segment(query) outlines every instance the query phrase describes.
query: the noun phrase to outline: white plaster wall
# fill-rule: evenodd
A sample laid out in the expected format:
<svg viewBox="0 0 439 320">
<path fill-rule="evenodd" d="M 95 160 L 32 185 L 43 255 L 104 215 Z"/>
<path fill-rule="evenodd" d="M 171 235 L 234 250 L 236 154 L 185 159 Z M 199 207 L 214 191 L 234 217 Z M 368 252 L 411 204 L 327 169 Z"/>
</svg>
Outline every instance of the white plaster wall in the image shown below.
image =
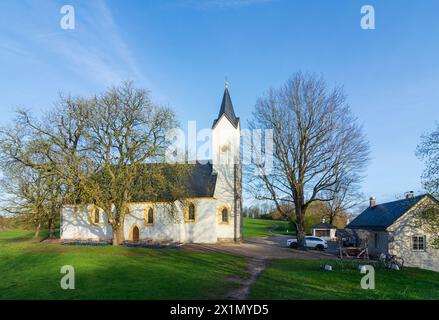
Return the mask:
<svg viewBox="0 0 439 320">
<path fill-rule="evenodd" d="M 216 243 L 219 237 L 222 240 L 233 240 L 234 236 L 233 223 L 221 225 L 218 215 L 218 209 L 226 203 L 211 198 L 190 200 L 196 205 L 196 222 L 184 222 L 183 205 L 176 202 L 175 211 L 169 210 L 169 206 L 162 204 L 157 204 L 153 205 L 155 212 L 154 221 L 154 225 L 146 225 L 144 218 L 145 207 L 152 205 L 145 203 L 134 203 L 130 205 L 130 214 L 125 218 L 124 227 L 124 235 L 126 240 L 130 240 L 130 232 L 135 224 L 140 228 L 140 238 L 145 240 L 149 239 L 155 241 L 166 241 L 202 243 Z M 74 206 L 66 206 L 62 211 L 61 239 L 112 239 L 112 229 L 106 222 L 106 217 L 104 217 L 105 222 L 101 225 L 97 226 L 90 222 L 90 206 L 77 207 L 76 212 Z"/>
<path fill-rule="evenodd" d="M 61 239 L 79 239 L 83 240 L 92 239 L 96 240 L 101 239 L 112 239 L 112 234 L 111 227 L 108 226 L 105 214 L 102 215 L 103 223 L 99 225 L 92 224 L 90 220 L 90 212 L 91 206 L 64 206 L 61 213 Z"/>
<path fill-rule="evenodd" d="M 235 210 L 234 206 L 235 170 L 235 164 L 240 160 L 240 125 L 236 129 L 225 116 L 222 116 L 214 128 L 212 133 L 213 155 L 213 168 L 217 175 L 217 179 L 214 197 L 218 200 L 220 204 L 228 204 L 230 211 L 230 223 L 226 225 L 220 223 L 217 228 L 218 238 L 226 240 L 234 238 L 235 231 Z M 240 230 L 241 218 L 238 211 L 237 224 L 238 238 L 241 238 Z"/>
<path fill-rule="evenodd" d="M 240 153 L 240 127 L 239 123 L 236 129 L 225 116 L 222 116 L 215 126 L 212 131 L 212 158 L 214 165 L 214 169 L 217 164 L 233 164 L 235 159 L 239 159 Z M 226 151 L 224 147 L 229 148 Z"/>
<path fill-rule="evenodd" d="M 136 225 L 140 228 L 141 233 L 140 235 L 141 239 L 150 239 L 160 241 L 168 240 L 180 242 L 209 243 L 216 243 L 217 239 L 216 234 L 216 200 L 212 199 L 199 199 L 190 201 L 195 204 L 196 210 L 196 222 L 184 222 L 183 205 L 177 202 L 173 212 L 168 206 L 161 204 L 154 205 L 155 213 L 155 220 L 153 225 L 146 225 L 144 218 L 144 209 L 147 204 L 133 204 L 130 208 L 130 215 L 125 218 L 124 231 L 125 239 L 129 239 L 131 229 Z"/>
<path fill-rule="evenodd" d="M 336 240 L 336 229 L 330 229 L 330 236 L 331 240 Z"/>
<path fill-rule="evenodd" d="M 234 238 L 234 218 L 233 203 L 227 203 L 223 201 L 218 200 L 217 203 L 217 237 L 220 241 L 229 240 L 233 240 Z M 229 223 L 222 223 L 222 216 L 220 210 L 220 209 L 224 207 L 227 207 L 230 213 Z"/>
</svg>

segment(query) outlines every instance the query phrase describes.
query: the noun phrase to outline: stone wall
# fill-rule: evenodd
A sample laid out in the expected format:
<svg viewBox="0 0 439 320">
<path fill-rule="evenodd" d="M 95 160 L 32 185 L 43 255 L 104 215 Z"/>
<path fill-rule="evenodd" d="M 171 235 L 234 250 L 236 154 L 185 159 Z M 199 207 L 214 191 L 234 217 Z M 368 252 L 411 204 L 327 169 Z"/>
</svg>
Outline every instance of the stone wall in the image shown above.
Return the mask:
<svg viewBox="0 0 439 320">
<path fill-rule="evenodd" d="M 439 249 L 432 248 L 429 244 L 430 235 L 426 233 L 419 227 L 414 224 L 413 217 L 419 209 L 423 207 L 421 203 L 420 205 L 410 211 L 394 223 L 389 229 L 393 236 L 389 245 L 389 250 L 390 254 L 393 254 L 404 259 L 405 265 L 415 267 L 436 271 L 439 271 Z M 412 236 L 426 236 L 426 248 L 422 251 L 413 250 Z M 422 201 L 432 201 L 427 198 Z"/>
</svg>

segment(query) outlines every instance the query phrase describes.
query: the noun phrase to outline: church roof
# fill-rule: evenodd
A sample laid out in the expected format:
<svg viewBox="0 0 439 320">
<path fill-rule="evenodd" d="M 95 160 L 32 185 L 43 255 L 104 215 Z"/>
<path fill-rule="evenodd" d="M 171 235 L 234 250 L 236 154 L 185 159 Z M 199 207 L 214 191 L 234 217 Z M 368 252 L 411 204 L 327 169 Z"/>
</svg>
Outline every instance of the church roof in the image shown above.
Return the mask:
<svg viewBox="0 0 439 320">
<path fill-rule="evenodd" d="M 235 114 L 233 106 L 227 86 L 226 86 L 221 105 L 220 111 L 217 119 L 215 121 L 214 119 L 213 128 L 219 120 L 220 120 L 223 115 L 230 121 L 236 129 L 239 123 L 239 119 Z"/>
<path fill-rule="evenodd" d="M 213 168 L 211 162 L 203 163 L 198 162 L 194 164 L 173 164 L 172 166 L 180 167 L 183 173 L 181 177 L 175 178 L 175 170 L 168 170 L 166 166 L 160 169 L 163 176 L 171 185 L 174 180 L 176 185 L 177 184 L 182 186 L 181 190 L 187 198 L 206 197 L 213 197 L 217 179 L 217 175 L 213 172 Z M 151 182 L 154 179 L 146 174 L 140 174 L 137 178 L 135 184 L 135 191 L 131 201 L 136 202 L 147 202 L 164 201 L 169 200 L 170 194 L 174 194 L 175 190 L 171 191 L 168 189 L 173 186 L 169 185 L 160 190 L 154 189 L 154 195 L 144 190 L 151 190 Z M 151 167 L 157 164 L 144 164 L 144 173 L 148 172 Z"/>
<path fill-rule="evenodd" d="M 213 167 L 211 161 L 206 161 L 206 163 L 197 162 L 192 164 L 179 164 L 145 163 L 138 166 L 137 173 L 132 184 L 130 202 L 171 202 L 177 199 L 194 198 L 213 198 L 217 179 L 217 174 L 213 171 Z M 110 183 L 110 176 L 104 171 L 98 171 L 93 178 L 103 184 Z M 79 197 L 75 203 L 81 203 L 86 200 Z"/>
</svg>

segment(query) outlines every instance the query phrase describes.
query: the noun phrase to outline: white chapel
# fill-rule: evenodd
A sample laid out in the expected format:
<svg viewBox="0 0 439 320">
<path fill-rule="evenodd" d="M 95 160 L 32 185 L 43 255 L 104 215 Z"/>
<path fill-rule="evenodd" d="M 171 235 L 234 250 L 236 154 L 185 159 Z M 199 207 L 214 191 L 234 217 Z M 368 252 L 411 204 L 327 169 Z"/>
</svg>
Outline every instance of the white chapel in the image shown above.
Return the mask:
<svg viewBox="0 0 439 320">
<path fill-rule="evenodd" d="M 198 163 L 192 165 L 189 197 L 183 201 L 173 203 L 173 214 L 169 213 L 169 204 L 157 202 L 149 202 L 142 198 L 136 199 L 129 205 L 129 212 L 124 221 L 124 234 L 125 240 L 134 241 L 168 241 L 184 243 L 210 243 L 238 241 L 242 240 L 242 219 L 241 215 L 242 201 L 242 170 L 240 160 L 240 120 L 236 116 L 227 85 L 226 86 L 218 116 L 213 122 L 212 131 L 212 160 L 204 164 Z M 61 213 L 61 240 L 111 240 L 113 231 L 106 221 L 106 214 L 103 210 L 92 205 L 85 205 L 79 206 L 69 205 L 64 207 Z"/>
</svg>

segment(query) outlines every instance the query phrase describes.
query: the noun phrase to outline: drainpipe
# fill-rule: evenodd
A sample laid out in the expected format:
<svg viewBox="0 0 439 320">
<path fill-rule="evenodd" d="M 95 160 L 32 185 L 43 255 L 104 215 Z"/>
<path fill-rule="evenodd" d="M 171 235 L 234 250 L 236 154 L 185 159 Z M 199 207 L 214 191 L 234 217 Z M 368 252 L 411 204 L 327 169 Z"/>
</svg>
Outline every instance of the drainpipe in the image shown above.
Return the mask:
<svg viewBox="0 0 439 320">
<path fill-rule="evenodd" d="M 241 219 L 242 193 L 241 188 L 242 190 L 241 179 L 241 167 L 239 163 L 234 165 L 234 241 L 239 242 L 242 238 L 242 223 Z"/>
<path fill-rule="evenodd" d="M 235 162 L 234 167 L 234 242 L 237 242 L 238 239 L 237 234 L 238 230 L 237 229 L 237 166 Z"/>
</svg>

